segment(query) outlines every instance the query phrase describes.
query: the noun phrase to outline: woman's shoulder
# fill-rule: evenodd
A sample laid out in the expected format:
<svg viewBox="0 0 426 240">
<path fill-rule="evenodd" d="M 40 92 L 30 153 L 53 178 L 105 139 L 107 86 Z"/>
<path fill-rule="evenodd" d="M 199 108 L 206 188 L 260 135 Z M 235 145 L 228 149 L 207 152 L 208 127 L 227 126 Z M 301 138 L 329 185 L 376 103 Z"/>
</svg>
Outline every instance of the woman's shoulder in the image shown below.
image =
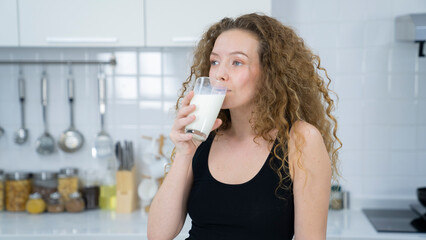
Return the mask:
<svg viewBox="0 0 426 240">
<path fill-rule="evenodd" d="M 301 168 L 298 167 L 300 162 L 304 169 L 310 171 L 311 174 L 328 176 L 331 169 L 329 155 L 327 150 L 322 136 L 320 131 L 313 125 L 303 121 L 297 121 L 293 126 L 290 133 L 289 146 L 289 163 L 292 175 L 294 176 L 294 172 Z M 296 161 L 299 164 L 295 164 Z"/>
<path fill-rule="evenodd" d="M 296 159 L 302 156 L 303 161 L 318 160 L 318 155 L 328 159 L 328 153 L 325 144 L 324 140 L 320 131 L 313 125 L 309 123 L 302 121 L 297 121 L 293 126 L 290 131 L 289 148 L 289 156 L 297 156 Z"/>
<path fill-rule="evenodd" d="M 294 141 L 297 142 L 297 141 L 302 139 L 306 142 L 312 143 L 318 141 L 323 142 L 323 139 L 321 134 L 319 130 L 313 125 L 307 122 L 299 120 L 295 122 L 292 126 L 290 130 L 290 141 Z"/>
</svg>

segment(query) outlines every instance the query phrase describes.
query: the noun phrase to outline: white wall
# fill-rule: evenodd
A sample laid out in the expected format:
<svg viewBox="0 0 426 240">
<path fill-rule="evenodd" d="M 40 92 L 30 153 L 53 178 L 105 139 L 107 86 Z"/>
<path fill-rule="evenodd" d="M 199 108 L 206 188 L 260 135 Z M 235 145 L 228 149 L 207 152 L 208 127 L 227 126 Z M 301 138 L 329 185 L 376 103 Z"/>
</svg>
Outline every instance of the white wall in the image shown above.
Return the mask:
<svg viewBox="0 0 426 240">
<path fill-rule="evenodd" d="M 409 13 L 426 12 L 426 1 L 414 0 L 361 0 L 357 1 L 335 0 L 325 0 L 321 1 L 309 0 L 292 1 L 288 0 L 280 1 L 273 1 L 273 15 L 286 24 L 295 28 L 315 53 L 319 54 L 332 80 L 332 85 L 340 99 L 337 112 L 340 130 L 339 135 L 344 144 L 341 153 L 342 186 L 351 192 L 353 199 L 369 199 L 369 205 L 377 199 L 412 200 L 416 198 L 415 189 L 420 186 L 426 186 L 426 58 L 417 58 L 418 44 L 394 41 L 394 20 L 396 16 Z"/>
<path fill-rule="evenodd" d="M 415 187 L 426 185 L 426 59 L 417 57 L 417 45 L 410 43 L 401 43 L 394 40 L 394 16 L 407 13 L 426 12 L 426 1 L 416 0 L 365 0 L 357 1 L 327 0 L 319 1 L 311 0 L 285 1 L 273 0 L 273 15 L 289 26 L 293 26 L 315 53 L 319 54 L 332 79 L 332 84 L 340 99 L 337 112 L 340 128 L 339 133 L 344 145 L 341 154 L 342 184 L 345 189 L 350 191 L 354 205 L 375 204 L 378 198 L 405 202 L 415 200 Z M 156 136 L 161 133 L 168 134 L 173 118 L 169 110 L 174 104 L 180 83 L 188 73 L 191 48 L 113 50 L 109 49 L 4 49 L 0 50 L 0 59 L 98 59 L 107 57 L 113 51 L 117 57 L 118 65 L 115 74 L 110 71 L 108 82 L 108 104 L 107 129 L 115 140 L 126 139 L 133 140 L 137 145 L 136 154 L 140 160 L 142 148 L 148 146 L 148 141 L 142 139 L 141 135 Z M 75 67 L 76 83 L 76 126 L 86 136 L 86 145 L 79 153 L 67 154 L 59 151 L 50 157 L 38 156 L 35 151 L 35 140 L 42 132 L 42 123 L 40 99 L 40 66 L 25 66 L 24 71 L 27 82 L 27 126 L 31 132 L 28 144 L 20 146 L 13 143 L 13 132 L 20 127 L 17 83 L 18 71 L 17 66 L 0 66 L 0 126 L 6 129 L 6 135 L 0 138 L 0 168 L 7 170 L 25 170 L 58 169 L 64 166 L 74 166 L 82 168 L 99 168 L 104 163 L 93 160 L 89 153 L 95 135 L 99 130 L 99 118 L 97 112 L 96 67 L 86 66 Z M 65 83 L 66 67 L 48 66 L 50 86 L 49 122 L 52 135 L 57 139 L 60 133 L 68 127 L 69 122 Z"/>
</svg>

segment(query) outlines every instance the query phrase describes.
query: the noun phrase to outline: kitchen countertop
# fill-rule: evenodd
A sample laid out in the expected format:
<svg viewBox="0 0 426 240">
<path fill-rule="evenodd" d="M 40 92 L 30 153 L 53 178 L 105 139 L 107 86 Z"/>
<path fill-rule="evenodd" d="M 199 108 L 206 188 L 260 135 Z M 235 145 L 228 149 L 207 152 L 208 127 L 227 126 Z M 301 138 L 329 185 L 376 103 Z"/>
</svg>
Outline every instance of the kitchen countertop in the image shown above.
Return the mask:
<svg viewBox="0 0 426 240">
<path fill-rule="evenodd" d="M 110 211 L 94 210 L 78 213 L 60 213 L 58 214 L 46 213 L 39 215 L 31 215 L 27 213 L 22 213 L 0 212 L 0 239 L 4 240 L 11 239 L 15 240 L 24 239 L 40 240 L 43 239 L 77 239 L 81 240 L 86 239 L 90 240 L 103 239 L 123 239 L 128 240 L 139 239 L 147 239 L 147 215 L 140 211 L 136 211 L 131 214 L 119 214 Z M 334 240 L 342 239 L 347 240 L 353 240 L 357 239 L 368 240 L 383 240 L 387 239 L 391 240 L 409 240 L 426 239 L 426 234 L 406 233 L 377 233 L 361 210 L 346 210 L 334 211 L 330 210 L 328 220 L 327 239 Z M 180 234 L 176 239 L 183 240 L 187 235 L 191 225 L 190 219 L 188 218 Z"/>
</svg>

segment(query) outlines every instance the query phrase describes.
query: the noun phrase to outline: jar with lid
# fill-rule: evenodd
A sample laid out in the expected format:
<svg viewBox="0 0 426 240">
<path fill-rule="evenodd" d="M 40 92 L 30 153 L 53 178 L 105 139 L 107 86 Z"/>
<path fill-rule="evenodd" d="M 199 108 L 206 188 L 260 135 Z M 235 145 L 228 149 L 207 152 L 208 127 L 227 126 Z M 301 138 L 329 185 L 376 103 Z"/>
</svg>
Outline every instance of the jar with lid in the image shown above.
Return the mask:
<svg viewBox="0 0 426 240">
<path fill-rule="evenodd" d="M 28 201 L 29 195 L 31 191 L 31 185 L 29 177 L 29 173 L 25 172 L 12 172 L 6 174 L 6 182 L 5 186 L 6 192 L 6 211 L 25 211 L 26 207 L 26 202 Z"/>
<path fill-rule="evenodd" d="M 84 210 L 85 206 L 84 201 L 82 198 L 80 193 L 78 192 L 74 192 L 69 195 L 69 199 L 65 204 L 65 208 L 67 212 L 80 212 Z"/>
<path fill-rule="evenodd" d="M 0 171 L 0 211 L 3 211 L 4 209 L 4 202 L 5 198 L 4 187 L 5 189 L 4 184 L 4 172 L 1 168 Z"/>
<path fill-rule="evenodd" d="M 43 199 L 41 194 L 37 192 L 35 192 L 29 196 L 29 199 L 26 204 L 26 209 L 28 213 L 33 214 L 38 214 L 43 213 L 46 209 L 46 204 L 44 200 Z"/>
<path fill-rule="evenodd" d="M 61 196 L 59 192 L 55 192 L 51 194 L 50 193 L 47 203 L 47 211 L 51 213 L 56 213 L 63 212 L 64 210 L 64 205 L 62 201 Z"/>
<path fill-rule="evenodd" d="M 56 192 L 58 187 L 58 175 L 56 172 L 42 171 L 43 172 L 38 172 L 33 174 L 32 187 L 32 191 L 33 193 L 37 192 L 41 194 L 43 200 L 47 202 L 48 199 L 50 194 Z"/>
<path fill-rule="evenodd" d="M 74 192 L 78 191 L 79 185 L 78 173 L 78 169 L 76 168 L 63 168 L 62 170 L 61 168 L 58 177 L 58 190 L 62 197 L 64 202 L 68 201 L 69 199 L 69 195 Z"/>
<path fill-rule="evenodd" d="M 82 173 L 81 178 L 81 183 L 82 187 L 81 190 L 83 199 L 85 203 L 86 209 L 95 209 L 99 207 L 99 199 L 100 191 L 98 177 L 99 179 L 98 173 L 92 170 L 87 170 Z"/>
</svg>

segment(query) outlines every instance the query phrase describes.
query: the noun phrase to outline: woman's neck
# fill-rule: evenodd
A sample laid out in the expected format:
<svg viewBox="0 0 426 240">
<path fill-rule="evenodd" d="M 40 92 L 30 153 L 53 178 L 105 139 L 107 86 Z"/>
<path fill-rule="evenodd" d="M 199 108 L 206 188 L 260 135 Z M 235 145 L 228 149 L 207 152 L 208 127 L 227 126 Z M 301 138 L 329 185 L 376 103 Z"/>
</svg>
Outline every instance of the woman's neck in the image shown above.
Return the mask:
<svg viewBox="0 0 426 240">
<path fill-rule="evenodd" d="M 249 140 L 253 140 L 257 135 L 254 130 L 250 121 L 252 117 L 252 110 L 247 108 L 243 109 L 230 109 L 231 124 L 230 128 L 223 132 L 229 137 L 239 141 Z M 277 137 L 278 129 L 272 129 L 269 133 L 271 139 L 275 139 Z"/>
<path fill-rule="evenodd" d="M 256 135 L 254 131 L 250 122 L 250 120 L 252 116 L 251 111 L 252 110 L 244 109 L 230 109 L 230 115 L 232 124 L 231 125 L 230 129 L 226 130 L 227 134 L 231 137 L 241 140 L 248 138 L 254 138 Z"/>
</svg>

